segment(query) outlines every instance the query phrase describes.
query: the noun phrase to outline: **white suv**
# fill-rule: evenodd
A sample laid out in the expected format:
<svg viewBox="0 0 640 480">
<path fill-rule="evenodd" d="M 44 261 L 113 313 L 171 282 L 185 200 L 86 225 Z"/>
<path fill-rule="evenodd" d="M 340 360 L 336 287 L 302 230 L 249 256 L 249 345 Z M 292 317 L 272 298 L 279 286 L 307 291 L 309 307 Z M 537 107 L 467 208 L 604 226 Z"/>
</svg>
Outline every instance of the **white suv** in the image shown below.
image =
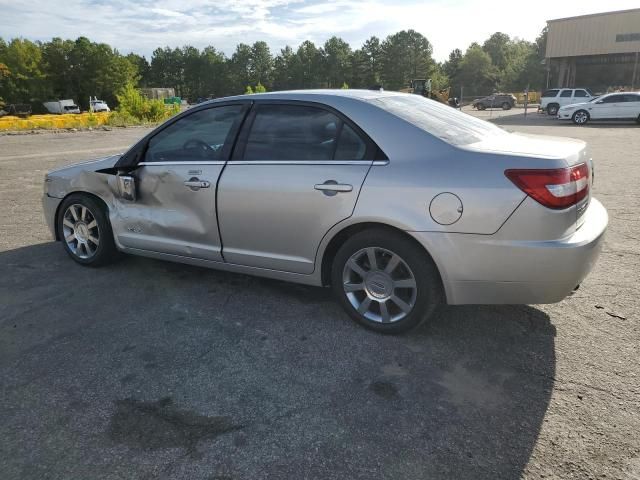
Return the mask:
<svg viewBox="0 0 640 480">
<path fill-rule="evenodd" d="M 583 102 L 587 102 L 594 97 L 594 96 L 590 90 L 585 88 L 565 88 L 563 89 L 550 89 L 542 93 L 540 105 L 539 109 L 553 116 L 557 115 L 559 108 L 563 106 Z"/>
</svg>

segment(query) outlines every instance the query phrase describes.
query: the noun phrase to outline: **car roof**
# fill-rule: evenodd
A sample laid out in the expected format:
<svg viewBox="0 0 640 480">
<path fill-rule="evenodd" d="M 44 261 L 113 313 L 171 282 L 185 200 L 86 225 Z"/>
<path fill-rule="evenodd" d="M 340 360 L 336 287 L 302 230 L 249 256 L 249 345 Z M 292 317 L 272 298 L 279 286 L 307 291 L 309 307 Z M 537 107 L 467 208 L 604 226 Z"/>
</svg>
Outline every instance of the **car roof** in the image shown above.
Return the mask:
<svg viewBox="0 0 640 480">
<path fill-rule="evenodd" d="M 350 89 L 315 89 L 313 90 L 293 90 L 241 95 L 219 98 L 202 103 L 215 103 L 233 100 L 290 100 L 324 102 L 332 103 L 338 99 L 350 99 L 364 101 L 368 101 L 386 97 L 406 95 L 402 93 L 380 90 Z"/>
</svg>

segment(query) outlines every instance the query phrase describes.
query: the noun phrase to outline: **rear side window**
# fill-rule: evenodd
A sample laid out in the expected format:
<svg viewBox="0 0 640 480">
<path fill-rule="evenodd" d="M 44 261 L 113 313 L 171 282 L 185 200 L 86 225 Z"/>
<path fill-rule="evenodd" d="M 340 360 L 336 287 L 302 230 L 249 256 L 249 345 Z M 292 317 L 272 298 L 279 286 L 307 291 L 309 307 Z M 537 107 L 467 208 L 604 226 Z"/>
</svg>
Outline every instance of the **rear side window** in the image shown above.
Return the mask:
<svg viewBox="0 0 640 480">
<path fill-rule="evenodd" d="M 624 102 L 625 100 L 625 95 L 617 94 L 616 95 L 612 95 L 602 98 L 603 103 L 607 104 L 608 103 L 617 103 Z"/>
<path fill-rule="evenodd" d="M 640 94 L 629 94 L 625 95 L 626 99 L 626 102 L 640 102 Z"/>
<path fill-rule="evenodd" d="M 563 90 L 560 95 L 560 97 L 564 98 L 571 97 L 573 91 L 571 90 Z"/>
<path fill-rule="evenodd" d="M 587 97 L 588 95 L 586 91 L 584 90 L 575 90 L 574 97 Z"/>
<path fill-rule="evenodd" d="M 558 89 L 550 89 L 552 90 L 548 90 L 542 93 L 542 98 L 556 97 L 559 91 Z"/>
<path fill-rule="evenodd" d="M 362 160 L 366 153 L 366 144 L 358 134 L 333 113 L 320 108 L 303 105 L 261 105 L 257 107 L 256 115 L 246 142 L 243 159 L 248 161 L 269 160 L 290 160 L 317 161 L 342 160 Z"/>
<path fill-rule="evenodd" d="M 405 94 L 382 97 L 371 101 L 371 103 L 416 126 L 426 132 L 452 145 L 465 145 L 478 142 L 489 136 L 502 135 L 508 135 L 505 131 L 490 123 L 461 112 L 444 104 L 416 95 Z"/>
</svg>

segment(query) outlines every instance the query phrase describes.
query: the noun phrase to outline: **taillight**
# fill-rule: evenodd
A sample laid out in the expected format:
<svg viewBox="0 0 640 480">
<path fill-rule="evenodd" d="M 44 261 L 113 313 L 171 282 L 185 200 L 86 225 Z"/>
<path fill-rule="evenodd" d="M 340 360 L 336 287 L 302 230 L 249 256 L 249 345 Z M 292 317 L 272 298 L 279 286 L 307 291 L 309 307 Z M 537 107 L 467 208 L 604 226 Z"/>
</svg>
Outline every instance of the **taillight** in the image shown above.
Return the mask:
<svg viewBox="0 0 640 480">
<path fill-rule="evenodd" d="M 505 171 L 505 175 L 517 186 L 532 198 L 544 206 L 553 209 L 564 209 L 576 204 L 586 197 L 589 191 L 589 169 L 586 162 L 572 167 L 556 169 L 510 169 Z"/>
</svg>

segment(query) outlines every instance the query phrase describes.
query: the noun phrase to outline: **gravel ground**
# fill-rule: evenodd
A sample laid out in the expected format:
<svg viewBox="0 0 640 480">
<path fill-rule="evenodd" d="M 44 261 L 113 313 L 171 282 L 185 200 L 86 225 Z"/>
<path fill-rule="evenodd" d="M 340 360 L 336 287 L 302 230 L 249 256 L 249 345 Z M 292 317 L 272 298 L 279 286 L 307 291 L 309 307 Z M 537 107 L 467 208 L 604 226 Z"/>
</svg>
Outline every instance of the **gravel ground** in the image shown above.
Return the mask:
<svg viewBox="0 0 640 480">
<path fill-rule="evenodd" d="M 402 337 L 379 336 L 358 327 L 333 303 L 327 290 L 132 257 L 102 269 L 85 269 L 73 263 L 47 233 L 40 207 L 43 173 L 56 166 L 121 151 L 145 133 L 145 129 L 10 136 L 0 136 L 0 386 L 0 479 L 111 479 L 122 478 L 251 479 L 273 478 L 364 479 L 489 478 L 640 479 L 640 366 L 638 361 L 640 281 L 640 128 L 634 125 L 592 125 L 580 128 L 539 115 L 514 110 L 477 113 L 511 130 L 580 138 L 590 142 L 596 162 L 595 194 L 610 211 L 610 227 L 600 262 L 577 293 L 559 304 L 540 306 L 472 306 L 443 308 L 433 323 Z"/>
</svg>

